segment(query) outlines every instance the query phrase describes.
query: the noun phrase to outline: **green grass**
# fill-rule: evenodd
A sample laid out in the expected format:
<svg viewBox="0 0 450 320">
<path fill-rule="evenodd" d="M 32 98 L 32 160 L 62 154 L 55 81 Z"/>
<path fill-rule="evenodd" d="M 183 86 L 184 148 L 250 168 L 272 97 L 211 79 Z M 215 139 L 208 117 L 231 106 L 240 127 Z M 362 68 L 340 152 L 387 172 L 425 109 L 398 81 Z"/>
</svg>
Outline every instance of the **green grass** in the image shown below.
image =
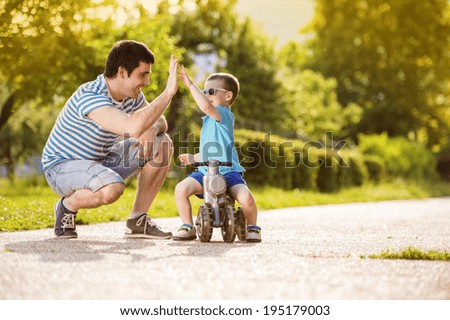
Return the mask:
<svg viewBox="0 0 450 320">
<path fill-rule="evenodd" d="M 323 193 L 300 190 L 286 190 L 269 187 L 254 187 L 250 186 L 257 202 L 259 210 L 263 210 L 287 207 L 358 202 L 404 199 L 414 199 L 441 196 L 450 196 L 450 184 L 441 182 L 432 184 L 424 183 L 414 183 L 399 181 L 375 185 L 368 184 L 361 187 L 346 189 L 336 193 Z M 4 179 L 0 179 L 0 232 L 40 229 L 53 226 L 54 221 L 53 212 L 53 206 L 59 197 L 42 181 L 17 180 L 12 186 Z M 93 209 L 80 210 L 77 219 L 77 224 L 92 224 L 104 222 L 126 220 L 130 212 L 136 188 L 132 185 L 127 187 L 125 193 L 118 201 L 111 205 Z M 174 202 L 173 189 L 176 182 L 168 181 L 158 195 L 150 211 L 151 216 L 155 218 L 178 216 Z M 195 197 L 191 197 L 194 214 L 202 200 Z"/>
<path fill-rule="evenodd" d="M 382 252 L 378 255 L 369 255 L 368 258 L 375 259 L 396 259 L 419 260 L 435 260 L 450 261 L 450 252 L 443 251 L 431 250 L 425 252 L 413 247 L 409 247 L 401 252 L 391 252 L 388 250 Z"/>
</svg>

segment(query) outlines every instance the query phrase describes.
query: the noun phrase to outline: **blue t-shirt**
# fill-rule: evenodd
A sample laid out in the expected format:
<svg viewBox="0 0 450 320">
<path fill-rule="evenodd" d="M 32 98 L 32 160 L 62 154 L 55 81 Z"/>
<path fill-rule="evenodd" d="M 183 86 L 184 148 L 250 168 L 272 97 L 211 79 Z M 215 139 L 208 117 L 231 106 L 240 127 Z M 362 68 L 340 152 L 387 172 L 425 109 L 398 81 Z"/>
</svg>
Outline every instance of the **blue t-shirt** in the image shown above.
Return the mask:
<svg viewBox="0 0 450 320">
<path fill-rule="evenodd" d="M 239 172 L 244 172 L 245 170 L 240 164 L 236 149 L 234 143 L 234 124 L 235 118 L 230 108 L 219 106 L 215 108 L 220 112 L 221 120 L 220 122 L 207 115 L 203 117 L 203 123 L 200 138 L 200 155 L 201 161 L 216 160 L 224 162 L 232 162 L 233 166 L 232 167 L 220 166 L 219 171 L 222 175 L 232 171 Z M 207 167 L 203 166 L 198 168 L 198 171 L 204 174 L 207 174 Z"/>
<path fill-rule="evenodd" d="M 100 107 L 111 106 L 119 109 L 127 113 L 133 112 L 141 107 L 146 101 L 142 91 L 138 98 L 126 98 L 120 102 L 115 101 L 110 95 L 108 89 L 107 84 L 103 75 L 99 75 L 96 80 L 81 85 L 75 93 L 69 98 L 61 112 L 51 132 L 43 151 L 42 158 L 42 164 L 45 171 L 56 164 L 66 160 L 75 160 L 79 159 L 94 160 L 99 160 L 105 158 L 111 148 L 118 138 L 116 134 L 105 130 L 87 116 L 92 111 Z"/>
</svg>

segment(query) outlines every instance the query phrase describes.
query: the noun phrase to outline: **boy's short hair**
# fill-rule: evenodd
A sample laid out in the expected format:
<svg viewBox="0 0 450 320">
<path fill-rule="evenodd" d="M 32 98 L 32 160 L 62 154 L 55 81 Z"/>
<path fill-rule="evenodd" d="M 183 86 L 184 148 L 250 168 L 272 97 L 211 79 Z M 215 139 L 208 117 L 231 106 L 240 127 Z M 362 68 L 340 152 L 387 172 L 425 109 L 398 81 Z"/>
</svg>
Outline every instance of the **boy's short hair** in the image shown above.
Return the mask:
<svg viewBox="0 0 450 320">
<path fill-rule="evenodd" d="M 208 77 L 206 81 L 213 80 L 219 80 L 223 81 L 225 88 L 223 88 L 230 91 L 233 93 L 233 97 L 231 101 L 230 106 L 235 101 L 239 93 L 240 89 L 240 85 L 238 80 L 234 75 L 227 73 L 213 73 Z"/>
<path fill-rule="evenodd" d="M 153 53 L 149 50 L 145 44 L 132 40 L 122 40 L 117 42 L 111 50 L 107 58 L 105 67 L 104 76 L 108 78 L 114 78 L 117 74 L 119 67 L 124 67 L 127 71 L 129 76 L 139 65 L 141 61 L 148 64 L 155 64 L 155 57 Z"/>
</svg>

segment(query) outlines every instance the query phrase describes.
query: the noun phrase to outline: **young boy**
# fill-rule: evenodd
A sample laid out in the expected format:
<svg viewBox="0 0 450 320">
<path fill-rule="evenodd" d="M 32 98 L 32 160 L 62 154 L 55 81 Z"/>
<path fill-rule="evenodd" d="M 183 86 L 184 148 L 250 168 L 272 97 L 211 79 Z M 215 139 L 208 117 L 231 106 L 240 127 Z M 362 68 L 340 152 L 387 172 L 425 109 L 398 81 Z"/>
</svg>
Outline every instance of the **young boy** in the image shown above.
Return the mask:
<svg viewBox="0 0 450 320">
<path fill-rule="evenodd" d="M 189 89 L 200 110 L 205 113 L 200 138 L 200 153 L 195 155 L 189 154 L 181 154 L 179 158 L 182 164 L 187 165 L 197 161 L 215 160 L 232 162 L 232 167 L 220 166 L 219 171 L 226 179 L 229 192 L 233 198 L 239 202 L 247 219 L 248 224 L 247 231 L 247 242 L 261 242 L 261 228 L 256 225 L 257 219 L 257 207 L 253 196 L 242 177 L 244 169 L 240 164 L 234 144 L 234 116 L 230 109 L 239 92 L 239 82 L 233 75 L 225 73 L 216 73 L 209 76 L 205 83 L 205 89 L 202 91 L 195 85 L 187 74 L 182 65 L 180 75 L 181 80 Z M 207 171 L 207 167 L 201 167 L 176 185 L 175 192 L 175 199 L 177 208 L 183 224 L 173 236 L 173 240 L 195 240 L 197 236 L 192 217 L 192 209 L 189 196 L 203 193 L 202 178 Z"/>
</svg>

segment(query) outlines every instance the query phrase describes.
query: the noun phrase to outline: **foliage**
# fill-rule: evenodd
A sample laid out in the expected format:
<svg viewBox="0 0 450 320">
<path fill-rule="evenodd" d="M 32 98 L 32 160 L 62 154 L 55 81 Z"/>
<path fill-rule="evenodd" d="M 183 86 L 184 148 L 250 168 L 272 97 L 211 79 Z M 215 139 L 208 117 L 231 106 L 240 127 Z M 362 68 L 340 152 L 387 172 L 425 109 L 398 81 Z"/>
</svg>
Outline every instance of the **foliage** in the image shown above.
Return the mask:
<svg viewBox="0 0 450 320">
<path fill-rule="evenodd" d="M 241 91 L 233 111 L 236 117 L 236 127 L 275 133 L 280 133 L 279 129 L 284 121 L 289 117 L 287 106 L 283 101 L 282 96 L 283 93 L 281 81 L 277 78 L 277 66 L 276 55 L 274 49 L 274 41 L 269 40 L 268 36 L 262 33 L 247 19 L 244 23 L 238 26 L 234 32 L 236 38 L 227 51 L 227 57 L 225 70 L 233 74 L 239 79 L 241 86 Z"/>
<path fill-rule="evenodd" d="M 286 90 L 284 98 L 288 106 L 288 110 L 283 124 L 286 136 L 303 137 L 307 137 L 310 139 L 318 139 L 324 136 L 325 132 L 333 132 L 337 137 L 342 138 L 350 136 L 361 117 L 361 108 L 355 104 L 351 104 L 344 109 L 337 100 L 336 91 L 337 83 L 334 78 L 326 78 L 321 74 L 308 69 L 305 70 L 293 68 L 288 68 L 282 75 L 284 86 Z"/>
<path fill-rule="evenodd" d="M 382 161 L 382 165 L 388 178 L 400 177 L 417 180 L 424 179 L 435 179 L 437 176 L 436 169 L 436 159 L 430 151 L 418 143 L 410 141 L 405 138 L 400 137 L 390 138 L 384 133 L 379 135 L 359 135 L 359 148 L 363 155 L 377 156 Z"/>
<path fill-rule="evenodd" d="M 338 177 L 339 181 L 339 185 L 344 188 L 354 186 L 360 186 L 364 184 L 368 181 L 369 177 L 368 169 L 364 161 L 362 156 L 359 152 L 351 151 L 341 151 L 342 156 L 339 167 L 339 172 Z"/>
<path fill-rule="evenodd" d="M 384 179 L 384 164 L 383 160 L 380 156 L 374 155 L 364 155 L 364 159 L 363 160 L 368 172 L 369 178 L 372 182 L 378 183 Z"/>
<path fill-rule="evenodd" d="M 364 108 L 362 120 L 358 127 L 358 132 L 367 133 L 378 133 L 387 132 L 389 136 L 411 136 L 418 141 L 426 143 L 429 147 L 447 145 L 450 128 L 450 109 L 448 108 L 450 99 L 450 75 L 448 71 L 450 64 L 450 3 L 446 0 L 425 1 L 409 0 L 390 1 L 386 0 L 317 0 L 314 20 L 307 31 L 313 33 L 308 47 L 312 50 L 309 62 L 312 68 L 323 73 L 325 77 L 335 77 L 338 82 L 338 100 L 344 107 L 353 102 Z"/>
<path fill-rule="evenodd" d="M 318 141 L 311 141 L 305 142 L 301 140 L 287 139 L 280 136 L 260 132 L 238 129 L 235 133 L 237 150 L 241 160 L 241 164 L 246 170 L 245 177 L 248 182 L 260 185 L 267 185 L 289 189 L 297 188 L 305 190 L 318 190 L 322 192 L 335 192 L 344 187 L 359 186 L 367 182 L 369 177 L 362 155 L 357 149 L 343 149 L 338 146 L 330 147 Z"/>
<path fill-rule="evenodd" d="M 139 13 L 138 18 L 131 15 L 128 16 L 124 25 L 118 28 L 113 30 L 113 38 L 107 45 L 108 52 L 114 42 L 124 39 L 131 39 L 145 43 L 155 55 L 155 63 L 152 67 L 151 82 L 149 86 L 144 89 L 148 102 L 154 100 L 160 93 L 166 85 L 170 56 L 173 55 L 178 59 L 182 58 L 185 50 L 177 46 L 175 38 L 170 33 L 170 25 L 167 24 L 166 17 L 162 15 L 153 15 L 138 5 Z M 101 34 L 97 34 L 93 38 L 101 37 Z M 103 60 L 107 55 L 106 51 Z"/>
<path fill-rule="evenodd" d="M 407 176 L 416 179 L 434 175 L 434 161 L 429 153 L 417 145 L 409 144 L 399 147 L 410 159 L 396 153 L 387 146 L 387 151 L 347 157 L 349 168 L 338 164 L 324 170 L 310 162 L 318 161 L 317 144 L 327 131 L 339 139 L 357 139 L 358 133 L 387 132 L 388 136 L 402 136 L 442 148 L 449 140 L 449 66 L 449 2 L 437 0 L 430 3 L 407 0 L 392 1 L 384 0 L 317 0 L 315 19 L 309 29 L 309 45 L 291 42 L 276 52 L 273 41 L 248 19 L 241 21 L 235 11 L 236 0 L 164 0 L 159 2 L 157 13 L 150 12 L 138 4 L 125 10 L 113 0 L 94 1 L 54 0 L 31 1 L 13 0 L 0 2 L 0 58 L 3 64 L 0 73 L 0 164 L 8 164 L 10 174 L 14 165 L 40 151 L 58 110 L 78 85 L 92 79 L 103 71 L 104 61 L 113 43 L 120 39 L 131 38 L 145 43 L 157 54 L 150 85 L 145 91 L 149 101 L 156 97 L 166 81 L 169 56 L 173 53 L 189 68 L 197 82 L 201 83 L 208 72 L 222 71 L 231 72 L 240 79 L 242 91 L 233 109 L 236 116 L 236 128 L 258 129 L 267 133 L 282 135 L 275 139 L 282 145 L 273 148 L 270 141 L 258 138 L 243 142 L 252 154 L 242 154 L 244 163 L 249 166 L 249 175 L 259 183 L 269 182 L 278 187 L 332 190 L 363 183 L 367 180 L 379 181 L 386 177 Z M 184 143 L 190 133 L 199 131 L 201 114 L 185 88 L 181 86 L 166 114 L 171 133 L 182 132 L 177 141 Z M 279 172 L 252 163 L 254 159 L 271 163 L 270 148 Z M 401 145 L 405 140 L 389 140 L 389 145 Z M 200 61 L 210 63 L 200 69 L 193 64 Z M 123 24 L 116 24 L 120 14 L 125 16 Z M 15 121 L 7 121 L 14 113 Z"/>
<path fill-rule="evenodd" d="M 112 4 L 113 0 L 91 2 L 86 0 L 79 1 L 71 0 L 60 1 L 50 0 L 34 1 L 14 0 L 0 3 L 0 58 L 2 65 L 0 72 L 0 146 L 1 144 L 0 163 L 6 163 L 10 178 L 14 175 L 13 168 L 19 163 L 19 159 L 32 156 L 43 147 L 42 140 L 47 136 L 51 126 L 45 117 L 54 116 L 46 106 L 61 107 L 61 97 L 66 97 L 80 84 L 90 77 L 93 71 L 97 72 L 95 65 L 95 50 L 83 41 L 93 26 L 100 25 L 99 20 L 93 13 L 98 9 Z M 102 21 L 103 25 L 108 25 L 107 21 Z M 15 120 L 13 125 L 11 117 Z"/>
<path fill-rule="evenodd" d="M 163 0 L 159 2 L 156 17 L 160 17 L 168 28 L 175 45 L 184 50 L 184 54 L 180 57 L 180 61 L 189 71 L 195 81 L 203 81 L 206 76 L 206 72 L 215 72 L 217 62 L 222 64 L 223 54 L 234 39 L 235 27 L 237 20 L 234 8 L 236 1 L 210 0 L 206 1 L 198 0 L 188 3 L 182 0 L 174 1 Z M 188 90 L 180 85 L 179 93 L 174 97 L 166 115 L 170 132 L 180 134 L 183 138 L 199 127 L 198 120 L 202 115 L 190 96 Z M 193 65 L 195 61 L 199 61 L 203 66 L 203 70 L 207 64 L 208 71 L 200 70 Z"/>
<path fill-rule="evenodd" d="M 6 124 L 3 130 L 0 130 L 0 140 L 2 143 L 0 146 L 0 165 L 6 165 L 8 176 L 10 180 L 14 179 L 14 174 L 17 163 L 24 163 L 32 166 L 36 171 L 38 159 L 29 155 L 41 154 L 43 144 L 44 145 L 50 129 L 53 125 L 53 120 L 57 115 L 58 111 L 49 106 L 43 105 L 37 101 L 28 103 L 14 113 L 14 122 L 11 121 Z M 34 170 L 33 174 L 39 173 Z"/>
<path fill-rule="evenodd" d="M 275 132 L 279 129 L 285 118 L 281 95 L 281 82 L 275 77 L 277 66 L 273 41 L 256 29 L 250 20 L 239 21 L 235 9 L 236 1 L 212 0 L 207 1 L 197 0 L 189 3 L 182 1 L 160 1 L 158 15 L 163 15 L 167 24 L 170 25 L 171 34 L 176 40 L 176 44 L 186 50 L 182 63 L 189 67 L 196 61 L 203 65 L 202 70 L 190 70 L 198 72 L 194 77 L 201 88 L 202 82 L 210 72 L 230 72 L 238 78 L 241 84 L 241 92 L 233 108 L 236 118 L 236 126 Z M 195 128 L 191 123 L 197 123 L 196 119 L 200 116 L 195 105 L 186 93 L 185 89 L 181 87 L 181 94 L 174 98 L 167 115 L 170 131 L 185 134 Z"/>
<path fill-rule="evenodd" d="M 318 154 L 317 158 L 320 164 L 318 171 L 317 180 L 317 187 L 319 191 L 324 192 L 334 192 L 338 191 L 341 187 L 339 179 L 339 162 L 336 160 L 335 155 L 328 152 L 330 150 L 321 150 Z"/>
<path fill-rule="evenodd" d="M 411 199 L 424 198 L 432 196 L 450 196 L 448 183 L 424 184 L 407 183 L 400 181 L 394 181 L 377 185 L 367 184 L 360 187 L 347 188 L 336 193 L 322 193 L 297 189 L 289 190 L 252 184 L 250 187 L 258 205 L 259 210 L 273 209 L 287 207 L 328 204 L 390 200 L 399 199 Z M 53 207 L 58 197 L 48 186 L 46 182 L 34 179 L 30 180 L 17 179 L 12 185 L 4 179 L 0 179 L 0 232 L 3 232 L 52 228 L 54 222 Z M 111 205 L 101 207 L 96 209 L 80 210 L 77 216 L 77 224 L 91 224 L 114 221 L 124 221 L 128 218 L 132 205 L 135 192 L 135 187 L 131 183 L 118 201 Z M 167 180 L 161 191 L 159 192 L 150 212 L 152 218 L 173 217 L 178 216 L 174 202 L 173 186 L 175 181 Z M 195 197 L 191 197 L 194 210 L 201 204 L 201 200 Z"/>
<path fill-rule="evenodd" d="M 372 259 L 396 259 L 419 260 L 435 260 L 450 261 L 450 252 L 445 251 L 433 250 L 423 251 L 411 246 L 406 249 L 400 252 L 392 252 L 388 250 L 382 252 L 378 255 L 369 255 L 368 257 Z"/>
<path fill-rule="evenodd" d="M 165 85 L 170 55 L 182 56 L 182 50 L 177 48 L 169 34 L 169 28 L 160 17 L 151 19 L 146 11 L 141 10 L 141 14 L 137 19 L 130 17 L 124 26 L 115 26 L 113 20 L 117 18 L 113 14 L 106 18 L 99 19 L 97 9 L 118 8 L 114 1 L 101 1 L 94 5 L 89 1 L 54 1 L 48 0 L 38 2 L 15 1 L 17 8 L 12 9 L 7 5 L 8 14 L 2 17 L 6 31 L 0 35 L 0 44 L 7 49 L 0 51 L 0 57 L 10 64 L 0 70 L 0 79 L 2 86 L 0 102 L 7 102 L 10 95 L 14 96 L 14 102 L 9 111 L 3 106 L 2 115 L 8 111 L 8 117 L 4 116 L 3 131 L 0 124 L 0 163 L 7 163 L 8 175 L 12 178 L 14 174 L 13 170 L 24 158 L 40 154 L 58 112 L 56 112 L 75 89 L 84 82 L 93 80 L 99 74 L 103 72 L 106 57 L 115 42 L 124 38 L 130 38 L 147 43 L 158 58 L 153 70 L 152 82 L 146 92 L 151 100 L 159 94 L 156 89 Z M 27 23 L 15 26 L 18 19 L 28 19 Z M 14 121 L 6 121 L 14 114 Z M 26 141 L 22 138 L 27 135 L 31 136 Z"/>
<path fill-rule="evenodd" d="M 83 35 L 98 18 L 92 17 L 92 10 L 109 5 L 113 1 L 96 1 L 95 4 L 87 0 L 67 0 L 63 1 L 49 0 L 35 1 L 13 0 L 0 3 L 0 58 L 2 65 L 0 72 L 0 81 L 8 90 L 7 96 L 14 95 L 17 106 L 38 96 L 44 103 L 53 101 L 55 95 L 66 96 L 76 87 L 80 79 L 86 78 L 91 61 L 89 57 L 95 55 L 92 49 L 83 44 Z M 0 128 L 6 124 L 7 117 L 0 124 Z M 2 113 L 6 112 L 3 108 Z"/>
</svg>

